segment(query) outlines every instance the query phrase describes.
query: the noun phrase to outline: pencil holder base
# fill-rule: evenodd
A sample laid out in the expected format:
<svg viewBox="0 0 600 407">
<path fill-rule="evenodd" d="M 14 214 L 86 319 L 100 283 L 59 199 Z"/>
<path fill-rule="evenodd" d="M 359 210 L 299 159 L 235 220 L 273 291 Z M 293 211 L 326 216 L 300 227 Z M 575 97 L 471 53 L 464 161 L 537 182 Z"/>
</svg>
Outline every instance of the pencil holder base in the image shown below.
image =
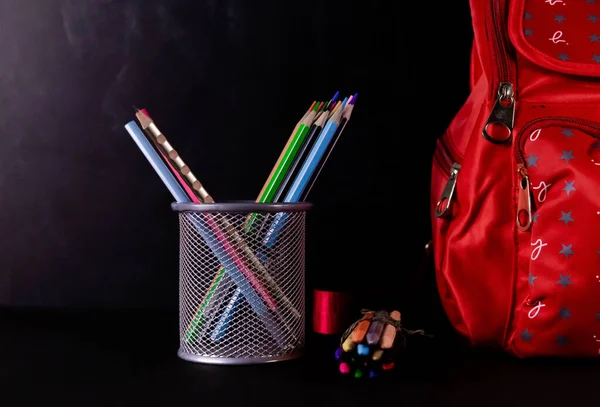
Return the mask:
<svg viewBox="0 0 600 407">
<path fill-rule="evenodd" d="M 304 355 L 304 350 L 300 349 L 296 350 L 292 353 L 281 356 L 246 358 L 215 357 L 213 356 L 202 356 L 188 353 L 179 348 L 177 356 L 184 361 L 203 364 L 220 365 L 255 365 L 294 360 Z"/>
</svg>

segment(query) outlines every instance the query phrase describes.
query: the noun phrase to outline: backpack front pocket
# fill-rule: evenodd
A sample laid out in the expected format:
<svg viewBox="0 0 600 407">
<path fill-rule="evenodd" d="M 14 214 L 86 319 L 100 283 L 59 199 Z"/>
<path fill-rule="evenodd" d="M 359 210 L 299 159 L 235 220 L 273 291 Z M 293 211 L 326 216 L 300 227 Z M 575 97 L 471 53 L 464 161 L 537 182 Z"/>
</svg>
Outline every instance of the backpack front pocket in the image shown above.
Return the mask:
<svg viewBox="0 0 600 407">
<path fill-rule="evenodd" d="M 508 341 L 509 349 L 517 355 L 540 355 L 587 356 L 599 354 L 600 345 L 600 308 L 600 239 L 598 235 L 600 228 L 600 123 L 571 117 L 543 117 L 531 121 L 523 127 L 516 137 L 514 146 L 516 166 L 515 171 L 517 241 L 518 251 L 517 270 L 518 286 L 513 331 Z"/>
</svg>

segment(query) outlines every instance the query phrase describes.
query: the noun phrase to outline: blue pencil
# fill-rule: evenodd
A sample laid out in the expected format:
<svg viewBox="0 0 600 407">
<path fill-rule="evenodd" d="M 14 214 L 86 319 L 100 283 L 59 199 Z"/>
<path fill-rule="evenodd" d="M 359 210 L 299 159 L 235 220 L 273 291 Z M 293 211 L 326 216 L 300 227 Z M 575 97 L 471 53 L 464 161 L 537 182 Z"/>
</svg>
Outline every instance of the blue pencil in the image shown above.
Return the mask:
<svg viewBox="0 0 600 407">
<path fill-rule="evenodd" d="M 203 218 L 194 218 L 193 220 L 196 229 L 223 266 L 227 269 L 231 277 L 236 285 L 241 291 L 247 301 L 276 341 L 281 347 L 285 347 L 283 333 L 261 299 L 246 279 L 233 260 L 228 256 L 226 251 L 220 244 Z M 133 120 L 125 125 L 126 130 L 134 140 L 140 149 L 171 193 L 176 201 L 180 203 L 190 202 L 189 197 L 185 193 L 183 189 L 141 130 Z"/>
<path fill-rule="evenodd" d="M 187 203 L 191 201 L 179 183 L 169 170 L 155 149 L 135 122 L 131 121 L 125 125 L 125 128 L 161 179 L 171 193 L 176 202 L 181 203 Z"/>
<path fill-rule="evenodd" d="M 235 312 L 231 312 L 236 309 L 240 301 L 241 297 L 241 292 L 238 287 L 233 293 L 227 305 L 223 311 L 220 318 L 211 335 L 211 339 L 214 341 L 218 341 L 222 339 L 228 327 L 234 313 Z"/>
<path fill-rule="evenodd" d="M 284 202 L 297 202 L 307 187 L 314 173 L 318 170 L 319 164 L 327 151 L 329 145 L 333 140 L 341 120 L 343 111 L 340 103 L 328 121 L 311 150 L 308 157 L 303 164 L 292 185 L 284 198 Z M 283 213 L 278 213 L 275 217 L 263 241 L 268 248 L 273 246 L 287 218 L 287 214 Z"/>
</svg>

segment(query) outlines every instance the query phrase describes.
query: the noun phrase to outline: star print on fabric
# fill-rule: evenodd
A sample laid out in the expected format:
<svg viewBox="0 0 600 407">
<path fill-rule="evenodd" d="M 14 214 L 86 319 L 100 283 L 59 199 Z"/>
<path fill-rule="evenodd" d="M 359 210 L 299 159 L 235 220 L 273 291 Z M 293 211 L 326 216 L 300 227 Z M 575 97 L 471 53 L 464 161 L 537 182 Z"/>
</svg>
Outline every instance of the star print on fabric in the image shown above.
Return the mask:
<svg viewBox="0 0 600 407">
<path fill-rule="evenodd" d="M 559 316 L 563 319 L 568 319 L 566 318 L 572 317 L 572 315 L 569 308 L 563 308 L 561 307 L 559 312 Z"/>
<path fill-rule="evenodd" d="M 533 215 L 533 223 L 537 223 L 537 220 L 539 216 L 539 213 L 537 213 Z"/>
<path fill-rule="evenodd" d="M 524 35 L 527 36 L 532 36 L 533 34 L 533 30 L 532 30 L 528 28 L 524 30 Z"/>
<path fill-rule="evenodd" d="M 593 59 L 596 63 L 600 63 L 600 55 L 593 54 L 592 61 Z"/>
<path fill-rule="evenodd" d="M 538 277 L 532 275 L 532 274 L 530 271 L 528 279 L 529 285 L 534 285 L 534 282 Z"/>
<path fill-rule="evenodd" d="M 589 4 L 595 4 L 595 0 L 586 0 L 586 3 Z"/>
<path fill-rule="evenodd" d="M 564 222 L 567 227 L 569 222 L 574 222 L 574 220 L 572 217 L 572 211 L 566 212 L 561 211 L 561 216 L 559 219 L 559 220 Z"/>
<path fill-rule="evenodd" d="M 593 22 L 591 23 L 596 23 L 598 17 L 595 15 L 589 15 L 588 20 L 591 21 Z"/>
<path fill-rule="evenodd" d="M 561 160 L 565 160 L 568 164 L 570 162 L 568 161 L 574 158 L 572 150 L 568 151 L 562 150 L 562 154 L 560 158 Z"/>
<path fill-rule="evenodd" d="M 597 250 L 597 254 L 600 255 L 600 250 Z"/>
<path fill-rule="evenodd" d="M 599 322 L 600 322 L 600 313 L 596 313 L 596 316 Z"/>
<path fill-rule="evenodd" d="M 562 286 L 564 290 L 567 286 L 568 285 L 572 285 L 572 283 L 570 280 L 570 274 L 563 276 L 561 273 L 560 276 L 560 280 L 556 283 L 562 285 Z"/>
<path fill-rule="evenodd" d="M 527 159 L 527 163 L 528 167 L 531 167 L 536 166 L 537 168 L 537 160 L 541 157 L 535 157 L 531 152 L 529 156 Z"/>
<path fill-rule="evenodd" d="M 589 35 L 590 41 L 591 42 L 600 42 L 600 37 L 594 33 L 590 36 Z"/>
<path fill-rule="evenodd" d="M 521 332 L 520 331 L 521 338 L 522 340 L 527 342 L 531 342 L 531 340 L 533 336 L 528 330 L 529 329 L 525 329 L 525 331 Z"/>
<path fill-rule="evenodd" d="M 556 343 L 561 347 L 566 345 L 567 343 L 567 337 L 565 336 L 557 336 Z"/>
<path fill-rule="evenodd" d="M 556 21 L 559 23 L 561 23 L 567 19 L 563 16 L 565 15 L 556 15 L 554 19 Z"/>
<path fill-rule="evenodd" d="M 561 254 L 565 255 L 565 258 L 568 259 L 569 255 L 574 255 L 574 253 L 572 250 L 572 244 L 569 245 L 561 244 L 562 248 L 559 254 Z"/>
<path fill-rule="evenodd" d="M 527 19 L 531 19 L 533 18 L 532 14 L 526 12 L 524 15 L 524 18 Z"/>
<path fill-rule="evenodd" d="M 571 129 L 564 128 L 561 132 L 560 134 L 562 134 L 569 138 L 575 135 Z"/>
<path fill-rule="evenodd" d="M 559 54 L 558 59 L 563 60 L 561 61 L 565 61 L 569 60 L 568 54 L 566 54 L 562 53 L 564 54 Z"/>
<path fill-rule="evenodd" d="M 574 181 L 568 182 L 569 181 L 565 181 L 565 185 L 562 190 L 566 192 L 567 195 L 570 195 L 571 192 L 576 190 L 576 188 L 574 186 Z"/>
</svg>

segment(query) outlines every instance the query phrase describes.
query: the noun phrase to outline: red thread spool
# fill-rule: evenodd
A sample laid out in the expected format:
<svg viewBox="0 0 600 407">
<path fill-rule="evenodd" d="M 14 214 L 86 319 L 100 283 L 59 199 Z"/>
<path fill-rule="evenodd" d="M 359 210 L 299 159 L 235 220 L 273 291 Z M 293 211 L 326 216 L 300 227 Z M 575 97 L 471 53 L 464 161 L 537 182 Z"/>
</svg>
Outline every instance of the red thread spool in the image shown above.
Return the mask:
<svg viewBox="0 0 600 407">
<path fill-rule="evenodd" d="M 351 295 L 346 292 L 340 292 L 328 291 L 313 289 L 313 332 L 328 335 L 343 333 L 350 323 L 351 299 Z"/>
</svg>

